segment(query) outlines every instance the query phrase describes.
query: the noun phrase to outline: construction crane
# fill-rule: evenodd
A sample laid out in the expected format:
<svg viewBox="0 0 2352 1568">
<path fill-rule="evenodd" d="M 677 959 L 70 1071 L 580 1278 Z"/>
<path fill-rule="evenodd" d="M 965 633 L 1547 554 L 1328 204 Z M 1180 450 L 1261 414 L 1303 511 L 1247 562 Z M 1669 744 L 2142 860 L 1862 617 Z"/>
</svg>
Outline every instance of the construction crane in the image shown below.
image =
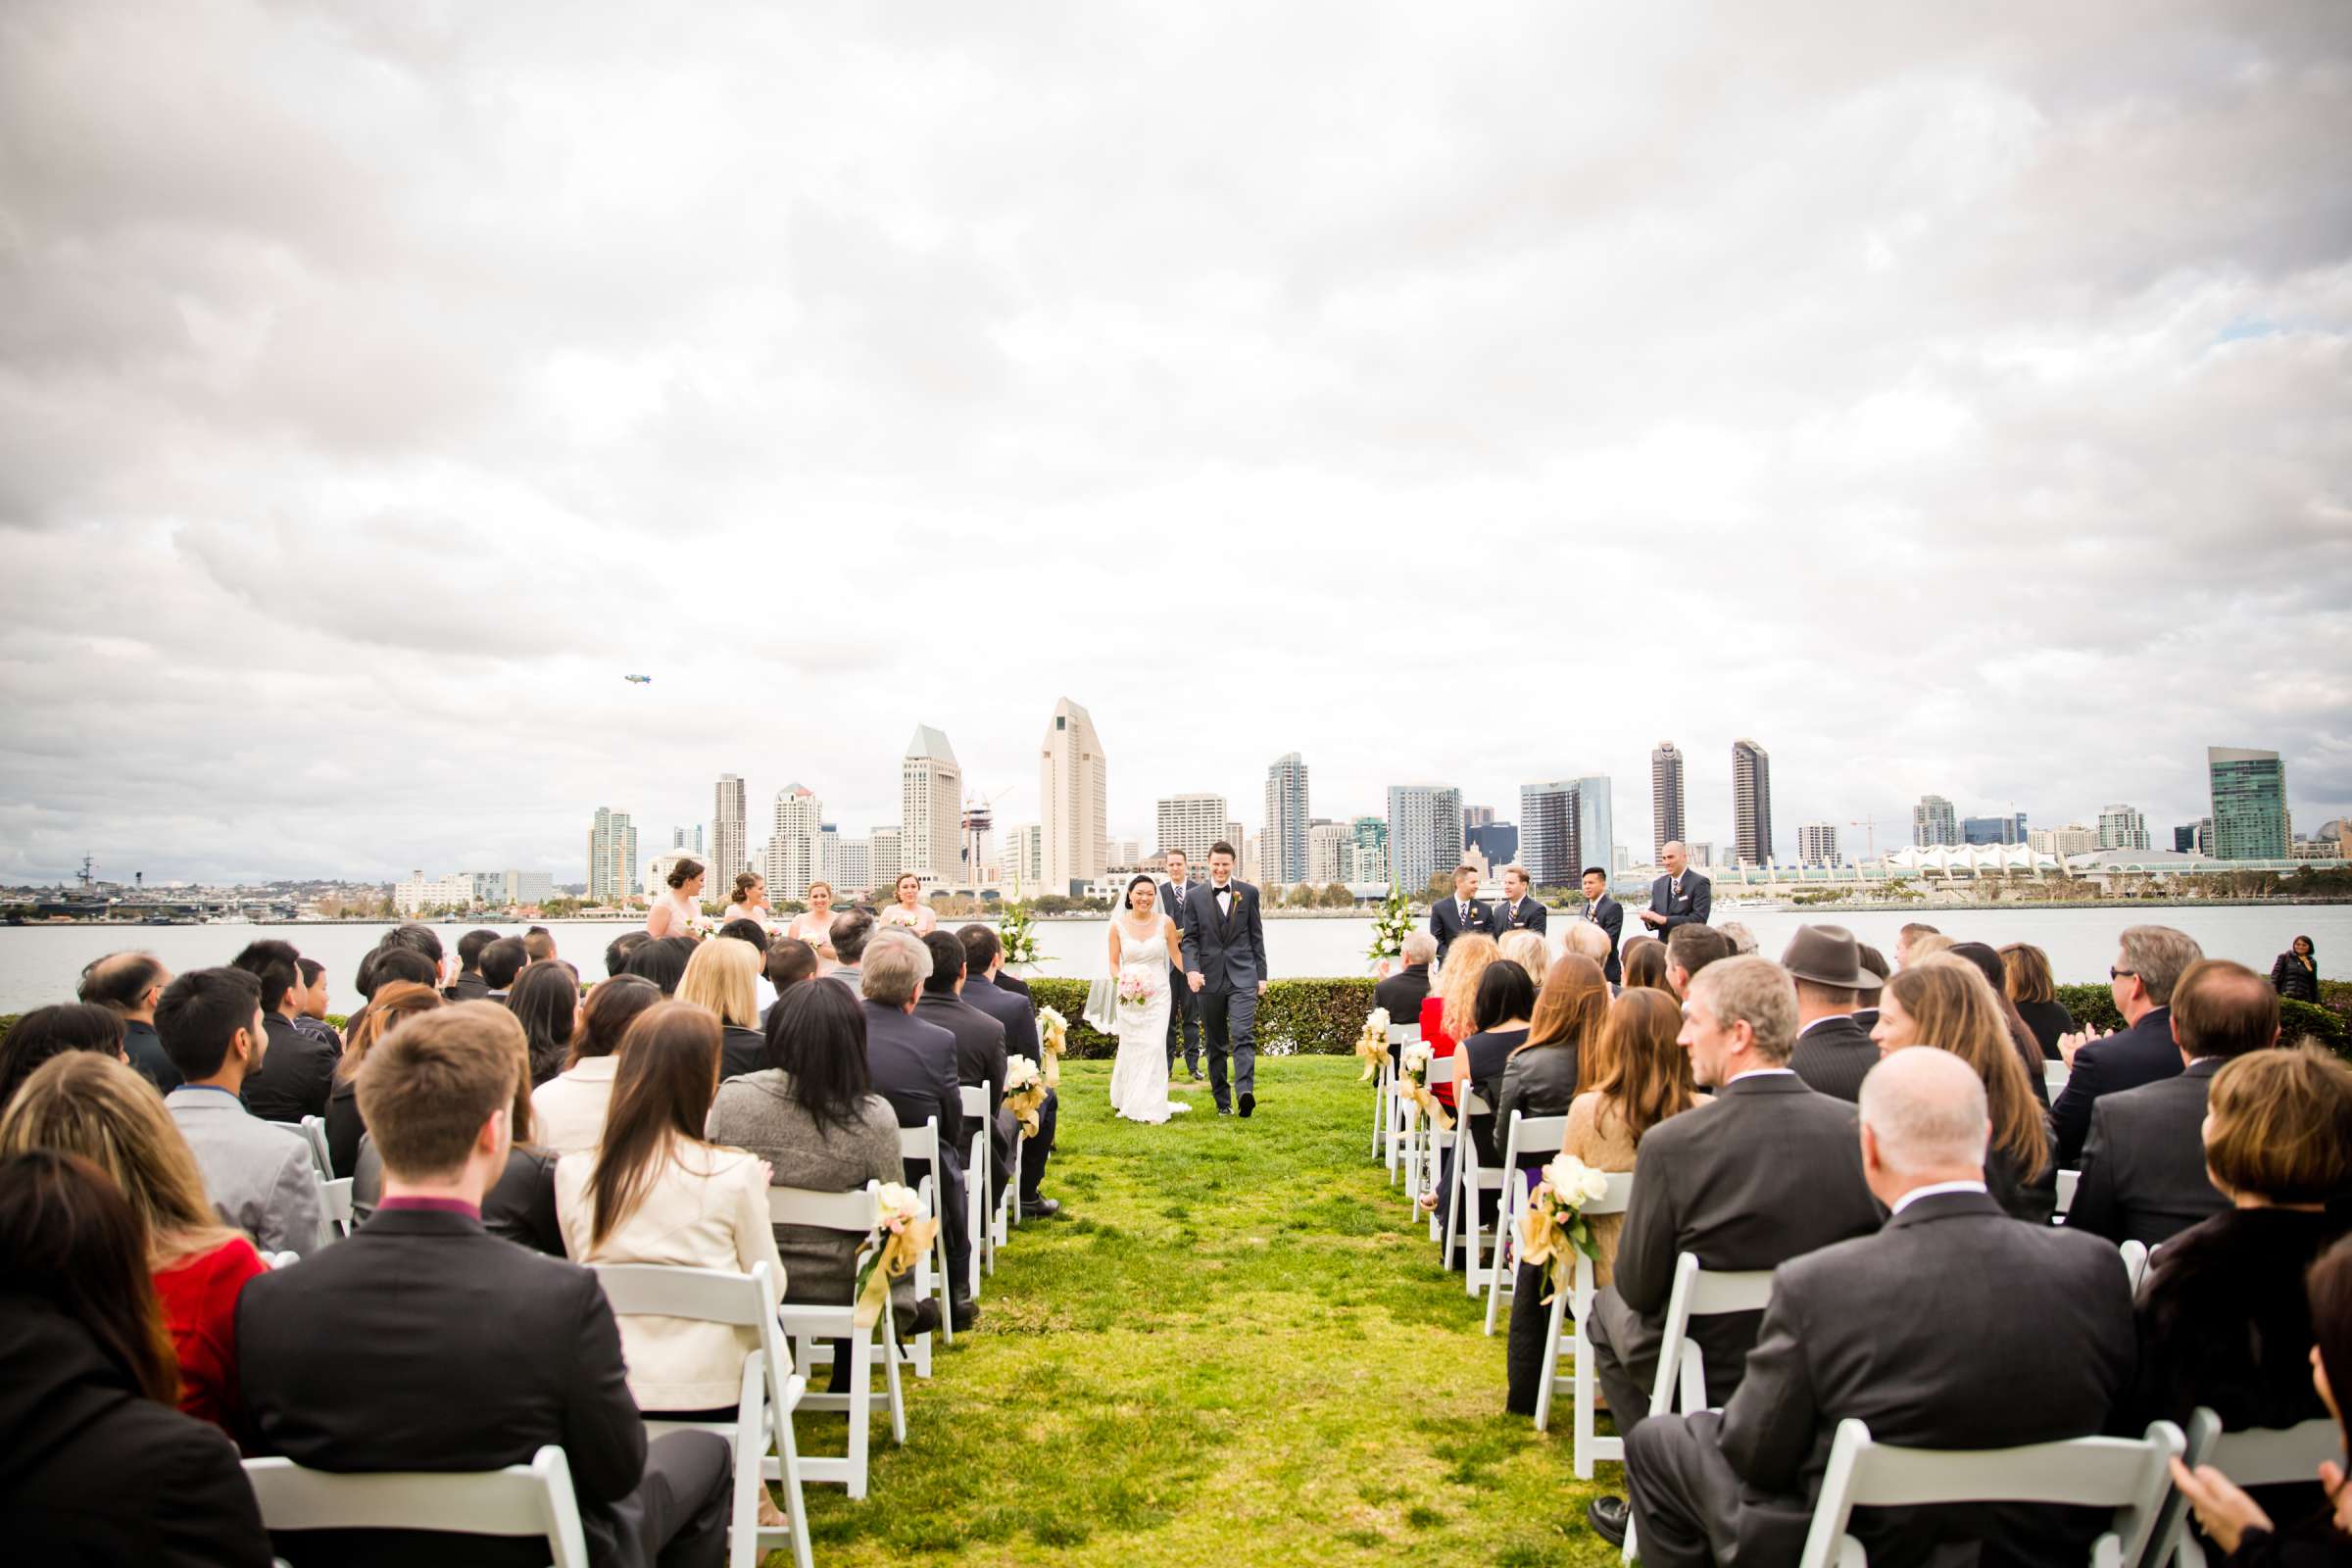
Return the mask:
<svg viewBox="0 0 2352 1568">
<path fill-rule="evenodd" d="M 1849 821 L 1847 825 L 1864 827 L 1866 833 L 1866 859 L 1876 859 L 1875 843 L 1875 813 L 1862 819 Z"/>
<path fill-rule="evenodd" d="M 960 856 L 965 883 L 976 889 L 980 884 L 990 846 L 995 804 L 1018 789 L 1019 784 L 1001 787 L 990 796 L 966 798 L 962 808 Z"/>
</svg>

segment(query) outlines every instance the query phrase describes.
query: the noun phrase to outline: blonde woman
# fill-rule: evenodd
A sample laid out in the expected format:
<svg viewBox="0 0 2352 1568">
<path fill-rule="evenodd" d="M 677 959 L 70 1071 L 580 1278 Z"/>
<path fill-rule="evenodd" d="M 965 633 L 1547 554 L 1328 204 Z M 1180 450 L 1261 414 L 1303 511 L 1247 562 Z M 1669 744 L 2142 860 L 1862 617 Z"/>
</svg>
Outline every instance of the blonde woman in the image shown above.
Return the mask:
<svg viewBox="0 0 2352 1568">
<path fill-rule="evenodd" d="M 1518 963 L 1540 989 L 1550 967 L 1551 955 L 1544 933 L 1522 927 L 1503 934 L 1496 939 L 1500 956 Z"/>
<path fill-rule="evenodd" d="M 1487 968 L 1501 956 L 1493 937 L 1473 931 L 1453 939 L 1440 972 L 1438 990 L 1424 1001 L 1420 1021 L 1423 1039 L 1431 1048 L 1432 1061 L 1428 1070 L 1430 1091 L 1450 1110 L 1453 1105 L 1452 1065 L 1449 1060 L 1441 1068 L 1438 1061 L 1451 1056 L 1458 1042 L 1477 1032 L 1476 1004 L 1479 982 Z"/>
<path fill-rule="evenodd" d="M 234 1434 L 238 1409 L 235 1312 L 243 1285 L 268 1268 L 246 1236 L 221 1224 L 208 1198 L 194 1153 L 150 1084 L 133 1069 L 107 1055 L 76 1052 L 53 1059 L 31 1075 L 0 1120 L 0 1156 L 40 1149 L 86 1157 L 105 1171 L 144 1221 L 154 1284 L 179 1364 L 179 1408 Z"/>
<path fill-rule="evenodd" d="M 760 1033 L 756 981 L 761 970 L 763 954 L 747 943 L 730 939 L 705 943 L 696 950 L 678 986 L 674 1000 L 703 1007 L 722 1025 L 722 1079 L 761 1069 L 765 1038 Z"/>
<path fill-rule="evenodd" d="M 1985 1165 L 1987 1192 L 2011 1216 L 2046 1225 L 2055 1206 L 2055 1168 L 2042 1111 L 2011 1037 L 2007 1010 L 1984 974 L 1964 958 L 1933 953 L 1922 960 L 1915 946 L 1913 962 L 1891 977 L 1882 992 L 1879 1020 L 1870 1033 L 1884 1056 L 1897 1050 L 1926 1046 L 1946 1051 L 1966 1060 L 1985 1087 L 1993 1130 Z"/>
<path fill-rule="evenodd" d="M 784 934 L 808 944 L 815 953 L 819 961 L 818 974 L 830 974 L 839 964 L 830 941 L 831 926 L 834 916 L 834 891 L 828 882 L 812 881 L 807 889 L 808 910 L 793 917 L 785 928 Z"/>
<path fill-rule="evenodd" d="M 937 915 L 929 906 L 920 902 L 920 879 L 914 871 L 900 874 L 894 886 L 895 902 L 881 911 L 878 920 L 881 925 L 899 925 L 911 930 L 918 936 L 928 935 L 937 928 Z"/>
</svg>

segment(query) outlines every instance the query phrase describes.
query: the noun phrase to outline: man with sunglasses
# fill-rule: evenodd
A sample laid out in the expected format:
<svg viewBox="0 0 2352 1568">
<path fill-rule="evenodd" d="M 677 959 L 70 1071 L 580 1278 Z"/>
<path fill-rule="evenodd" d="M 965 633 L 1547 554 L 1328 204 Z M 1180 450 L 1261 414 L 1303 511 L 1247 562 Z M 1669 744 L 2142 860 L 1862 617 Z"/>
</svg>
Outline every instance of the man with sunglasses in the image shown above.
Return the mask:
<svg viewBox="0 0 2352 1568">
<path fill-rule="evenodd" d="M 2092 1102 L 2102 1095 L 2132 1089 L 2180 1074 L 2183 1062 L 2172 1033 L 2170 1004 L 2175 984 L 2185 970 L 2204 956 L 2195 940 L 2173 928 L 2149 925 L 2126 928 L 2120 935 L 2118 958 L 2110 969 L 2111 995 L 2127 1028 L 2095 1039 L 2088 1034 L 2061 1036 L 2059 1047 L 2071 1069 L 2069 1080 L 2050 1111 L 2059 1168 L 2077 1168 L 2090 1125 Z"/>
</svg>

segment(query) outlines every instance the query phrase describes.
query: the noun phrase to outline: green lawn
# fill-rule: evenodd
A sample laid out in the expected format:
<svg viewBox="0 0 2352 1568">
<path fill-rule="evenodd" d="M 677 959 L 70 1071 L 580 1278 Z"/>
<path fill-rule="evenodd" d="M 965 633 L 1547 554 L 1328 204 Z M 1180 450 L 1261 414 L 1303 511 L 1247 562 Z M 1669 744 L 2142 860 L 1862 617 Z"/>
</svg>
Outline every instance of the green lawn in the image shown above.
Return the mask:
<svg viewBox="0 0 2352 1568">
<path fill-rule="evenodd" d="M 1585 1499 L 1618 1481 L 1615 1465 L 1581 1485 L 1569 1470 L 1564 1408 L 1549 1438 L 1503 1412 L 1503 1340 L 1483 1335 L 1483 1316 L 1367 1153 L 1371 1096 L 1352 1057 L 1260 1058 L 1256 1118 L 1216 1117 L 1204 1087 L 1189 1096 L 1200 1108 L 1158 1129 L 1118 1122 L 1107 1113 L 1107 1062 L 1065 1063 L 1060 1143 L 1047 1188 L 1065 1202 L 1063 1217 L 1019 1228 L 983 1294 L 983 1323 L 937 1359 L 932 1381 L 908 1380 L 909 1444 L 895 1449 L 877 1420 L 871 1496 L 853 1504 L 837 1486 L 808 1489 L 816 1557 L 822 1565 L 1053 1562 L 1076 1564 L 1394 1564 L 1402 1559 L 1513 1568 L 1611 1562 L 1615 1556 L 1583 1523 Z M 841 1417 L 801 1417 L 804 1447 L 839 1452 Z"/>
</svg>

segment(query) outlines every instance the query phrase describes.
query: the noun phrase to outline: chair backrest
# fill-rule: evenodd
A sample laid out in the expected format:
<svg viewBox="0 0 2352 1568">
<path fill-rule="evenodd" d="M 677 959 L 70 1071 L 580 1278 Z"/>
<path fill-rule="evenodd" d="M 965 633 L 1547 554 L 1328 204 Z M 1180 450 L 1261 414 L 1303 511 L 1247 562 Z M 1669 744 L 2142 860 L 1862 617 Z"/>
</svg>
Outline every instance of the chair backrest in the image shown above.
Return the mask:
<svg viewBox="0 0 2352 1568">
<path fill-rule="evenodd" d="M 902 1158 L 929 1161 L 936 1167 L 939 1155 L 939 1121 L 936 1115 L 929 1118 L 919 1127 L 901 1127 L 899 1131 Z"/>
<path fill-rule="evenodd" d="M 869 1233 L 880 1223 L 879 1183 L 871 1180 L 863 1188 L 845 1192 L 824 1192 L 772 1185 L 767 1191 L 771 1223 L 792 1224 L 862 1234 Z"/>
<path fill-rule="evenodd" d="M 1625 1213 L 1630 1203 L 1635 1172 L 1629 1171 L 1607 1173 L 1608 1192 L 1603 1198 L 1589 1200 L 1583 1205 L 1582 1212 L 1588 1216 Z"/>
<path fill-rule="evenodd" d="M 1565 1136 L 1566 1116 L 1530 1116 L 1514 1108 L 1504 1140 L 1505 1165 L 1514 1164 L 1518 1157 L 1543 1151 L 1547 1158 L 1558 1152 Z"/>
<path fill-rule="evenodd" d="M 332 1180 L 335 1176 L 323 1117 L 305 1114 L 299 1125 L 308 1144 L 317 1169 L 322 1180 Z"/>
<path fill-rule="evenodd" d="M 768 1264 L 761 1260 L 748 1273 L 711 1269 L 641 1264 L 592 1264 L 614 1315 L 656 1315 L 754 1329 L 760 1342 L 768 1399 L 782 1420 L 790 1407 L 784 1387 L 792 1374 L 790 1355 L 773 1306 L 778 1296 Z"/>
<path fill-rule="evenodd" d="M 1494 1111 L 1474 1085 L 1465 1080 L 1458 1094 L 1459 1104 L 1457 1108 L 1462 1115 L 1491 1115 Z"/>
<path fill-rule="evenodd" d="M 266 1528 L 275 1531 L 338 1528 L 415 1530 L 422 1523 L 438 1531 L 512 1538 L 538 1537 L 548 1541 L 555 1568 L 588 1568 L 589 1561 L 567 1462 L 562 1447 L 552 1445 L 539 1448 L 530 1463 L 487 1472 L 338 1474 L 308 1470 L 282 1458 L 249 1459 L 243 1463 Z"/>
<path fill-rule="evenodd" d="M 2132 1290 L 2135 1297 L 2143 1278 L 2148 1263 L 2149 1250 L 2145 1244 L 2135 1240 L 2127 1240 L 2120 1244 L 2120 1254 L 2125 1265 Z"/>
<path fill-rule="evenodd" d="M 2053 1101 L 2063 1093 L 2071 1077 L 2071 1067 L 2062 1060 L 2045 1061 L 2043 1068 L 2045 1092 Z"/>
<path fill-rule="evenodd" d="M 1799 1568 L 1832 1568 L 1841 1560 L 1845 1532 L 1853 1507 L 1990 1502 L 2072 1504 L 2117 1510 L 2111 1533 L 2117 1552 L 2092 1560 L 2132 1562 L 2147 1539 L 2170 1485 L 2167 1462 L 2186 1446 L 2180 1429 L 2167 1421 L 2155 1422 L 2141 1441 L 2094 1437 L 1985 1450 L 1920 1449 L 1875 1445 L 1864 1422 L 1849 1418 L 1838 1424 Z"/>
<path fill-rule="evenodd" d="M 292 1250 L 286 1250 L 263 1254 L 264 1260 L 271 1270 L 276 1270 L 289 1267 L 300 1260 L 300 1253 Z"/>
<path fill-rule="evenodd" d="M 328 1218 L 342 1234 L 348 1235 L 353 1228 L 354 1216 L 354 1178 L 346 1177 L 321 1181 L 322 1204 Z"/>
<path fill-rule="evenodd" d="M 1705 1407 L 1703 1356 L 1687 1339 L 1690 1318 L 1760 1309 L 1770 1305 L 1772 1271 L 1711 1271 L 1704 1268 L 1697 1254 L 1686 1251 L 1678 1254 L 1653 1391 L 1652 1413 L 1671 1412 L 1678 1379 L 1686 1414 Z"/>
<path fill-rule="evenodd" d="M 2315 1481 L 2322 1460 L 2343 1461 L 2343 1438 L 2334 1420 L 2323 1416 L 2284 1429 L 2257 1428 L 2221 1431 L 2217 1417 L 2203 1452 L 2196 1452 L 2192 1442 L 2192 1463 L 2209 1463 L 2219 1468 L 2240 1487 Z M 2200 1408 L 2196 1416 L 2211 1417 L 2212 1411 Z M 2198 1424 L 2192 1417 L 2192 1433 Z"/>
<path fill-rule="evenodd" d="M 1403 1024 L 1392 1022 L 1388 1031 L 1388 1045 L 1393 1054 L 1399 1053 L 1403 1046 L 1419 1043 L 1423 1034 L 1418 1023 Z"/>
<path fill-rule="evenodd" d="M 2055 1171 L 2056 1197 L 2054 1214 L 2062 1216 L 2069 1212 L 2081 1178 L 2080 1169 L 2061 1169 Z"/>
<path fill-rule="evenodd" d="M 961 1085 L 960 1090 L 960 1112 L 967 1118 L 987 1118 L 989 1113 L 987 1085 Z"/>
</svg>

